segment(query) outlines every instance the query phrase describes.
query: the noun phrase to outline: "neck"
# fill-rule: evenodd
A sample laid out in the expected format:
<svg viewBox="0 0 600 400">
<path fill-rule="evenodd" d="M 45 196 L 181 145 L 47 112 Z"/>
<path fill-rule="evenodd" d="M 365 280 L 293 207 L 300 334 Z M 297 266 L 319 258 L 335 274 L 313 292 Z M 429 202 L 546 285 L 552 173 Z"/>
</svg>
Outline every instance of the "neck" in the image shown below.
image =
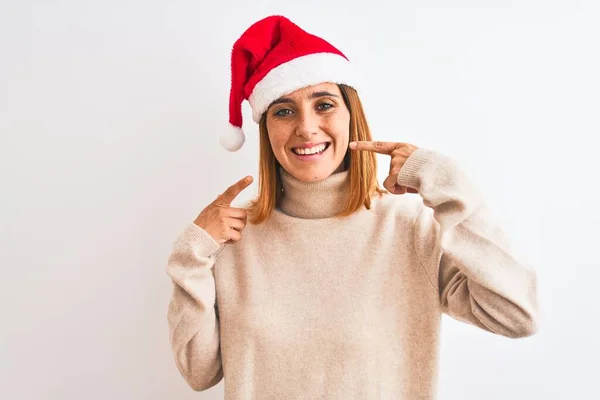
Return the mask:
<svg viewBox="0 0 600 400">
<path fill-rule="evenodd" d="M 280 168 L 283 192 L 279 205 L 280 210 L 293 217 L 308 219 L 319 219 L 332 217 L 342 211 L 349 188 L 349 170 L 343 170 L 339 172 L 335 172 L 328 177 L 320 181 L 312 182 L 304 182 L 299 180 L 290 174 L 285 169 Z"/>
</svg>

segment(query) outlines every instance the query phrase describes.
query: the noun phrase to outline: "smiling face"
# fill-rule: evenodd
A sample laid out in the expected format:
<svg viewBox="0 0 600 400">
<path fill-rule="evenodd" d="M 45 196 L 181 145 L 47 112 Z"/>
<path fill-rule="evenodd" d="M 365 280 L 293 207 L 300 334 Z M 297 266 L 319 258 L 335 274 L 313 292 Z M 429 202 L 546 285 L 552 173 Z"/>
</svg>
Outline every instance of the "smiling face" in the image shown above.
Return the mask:
<svg viewBox="0 0 600 400">
<path fill-rule="evenodd" d="M 336 84 L 324 83 L 297 90 L 273 102 L 266 111 L 266 125 L 270 142 L 276 159 L 286 171 L 299 180 L 309 182 L 322 180 L 334 173 L 342 170 L 344 157 L 348 151 L 350 118 L 350 113 L 344 102 L 339 88 Z"/>
</svg>

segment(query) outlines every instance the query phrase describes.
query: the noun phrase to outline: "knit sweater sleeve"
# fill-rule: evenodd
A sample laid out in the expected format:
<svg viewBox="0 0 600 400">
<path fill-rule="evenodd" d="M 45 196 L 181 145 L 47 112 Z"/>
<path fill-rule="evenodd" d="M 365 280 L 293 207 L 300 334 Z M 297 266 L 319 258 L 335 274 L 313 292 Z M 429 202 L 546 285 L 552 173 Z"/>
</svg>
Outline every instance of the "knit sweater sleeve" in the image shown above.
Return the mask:
<svg viewBox="0 0 600 400">
<path fill-rule="evenodd" d="M 490 332 L 513 338 L 529 336 L 537 331 L 537 318 L 538 302 L 536 284 L 536 273 L 520 255 L 499 223 L 491 213 L 482 195 L 469 180 L 456 161 L 438 152 L 421 148 L 414 152 L 405 163 L 397 178 L 398 184 L 418 189 L 424 205 L 415 223 L 415 246 L 418 257 L 440 297 L 441 310 L 456 319 L 472 324 Z"/>
<path fill-rule="evenodd" d="M 216 291 L 214 275 L 215 255 L 222 248 L 206 231 L 191 222 L 181 233 L 175 242 L 167 264 L 167 272 L 173 283 L 173 290 L 167 313 L 170 340 L 176 364 L 180 372 L 192 389 L 201 391 L 217 385 L 223 377 L 220 350 L 220 342 L 218 312 L 216 304 Z"/>
</svg>

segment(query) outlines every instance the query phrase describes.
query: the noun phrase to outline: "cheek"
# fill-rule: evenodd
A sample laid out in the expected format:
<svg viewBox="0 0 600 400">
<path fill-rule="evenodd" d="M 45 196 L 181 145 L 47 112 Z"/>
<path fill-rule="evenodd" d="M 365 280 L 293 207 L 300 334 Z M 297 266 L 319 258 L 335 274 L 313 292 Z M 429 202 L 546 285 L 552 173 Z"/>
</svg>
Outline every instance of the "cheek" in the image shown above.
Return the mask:
<svg viewBox="0 0 600 400">
<path fill-rule="evenodd" d="M 349 141 L 349 117 L 340 116 L 339 117 L 331 120 L 330 123 L 330 131 L 335 138 L 338 144 L 347 144 Z"/>
<path fill-rule="evenodd" d="M 267 124 L 267 130 L 269 139 L 274 152 L 277 153 L 284 151 L 284 147 L 287 142 L 289 135 L 287 134 L 287 130 L 282 127 L 275 124 Z"/>
</svg>

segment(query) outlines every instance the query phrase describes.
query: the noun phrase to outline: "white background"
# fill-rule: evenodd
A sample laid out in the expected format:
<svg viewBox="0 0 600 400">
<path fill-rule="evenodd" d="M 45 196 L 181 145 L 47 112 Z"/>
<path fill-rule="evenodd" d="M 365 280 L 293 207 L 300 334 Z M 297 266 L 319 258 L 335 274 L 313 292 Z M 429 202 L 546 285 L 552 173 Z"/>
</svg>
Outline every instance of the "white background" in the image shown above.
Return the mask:
<svg viewBox="0 0 600 400">
<path fill-rule="evenodd" d="M 7 400 L 70 399 L 221 399 L 223 383 L 203 393 L 192 392 L 177 371 L 169 346 L 166 312 L 172 286 L 164 269 L 174 238 L 217 194 L 248 173 L 257 177 L 257 129 L 244 102 L 246 145 L 237 154 L 221 150 L 216 137 L 227 125 L 231 45 L 252 22 L 271 14 L 284 14 L 308 31 L 320 35 L 346 53 L 366 79 L 362 97 L 376 140 L 409 142 L 454 156 L 487 194 L 507 228 L 538 270 L 542 313 L 541 331 L 534 337 L 516 340 L 495 336 L 444 317 L 439 384 L 440 399 L 600 399 L 597 375 L 599 316 L 597 294 L 600 263 L 597 256 L 600 195 L 598 150 L 600 97 L 599 8 L 593 1 L 304 1 L 15 1 L 2 0 L 0 10 L 0 270 L 0 397 Z M 383 182 L 390 161 L 381 155 L 378 174 Z M 239 199 L 244 202 L 256 193 L 256 182 Z"/>
</svg>

